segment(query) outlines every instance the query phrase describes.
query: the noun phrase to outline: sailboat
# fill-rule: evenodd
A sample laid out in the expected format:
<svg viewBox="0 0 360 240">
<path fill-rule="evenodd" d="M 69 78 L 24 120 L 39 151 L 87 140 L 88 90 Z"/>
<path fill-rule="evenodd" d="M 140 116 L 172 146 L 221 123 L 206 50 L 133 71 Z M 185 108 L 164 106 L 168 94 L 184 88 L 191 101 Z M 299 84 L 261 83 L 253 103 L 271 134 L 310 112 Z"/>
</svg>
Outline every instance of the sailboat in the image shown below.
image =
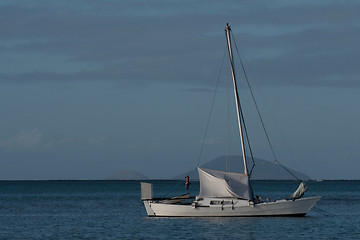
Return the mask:
<svg viewBox="0 0 360 240">
<path fill-rule="evenodd" d="M 197 167 L 200 183 L 200 192 L 196 197 L 192 197 L 188 194 L 167 198 L 153 198 L 152 193 L 152 183 L 141 182 L 141 198 L 143 202 L 148 216 L 151 217 L 245 217 L 268 216 L 305 216 L 315 205 L 320 200 L 321 196 L 317 196 L 302 198 L 307 188 L 302 181 L 297 190 L 290 196 L 284 199 L 272 201 L 262 201 L 258 196 L 254 197 L 250 179 L 251 171 L 248 170 L 244 141 L 244 130 L 246 135 L 246 130 L 241 108 L 234 68 L 231 37 L 231 29 L 228 23 L 225 28 L 226 38 L 232 76 L 234 91 L 237 114 L 237 118 L 243 159 L 244 169 L 244 173 L 238 173 L 208 169 Z"/>
</svg>

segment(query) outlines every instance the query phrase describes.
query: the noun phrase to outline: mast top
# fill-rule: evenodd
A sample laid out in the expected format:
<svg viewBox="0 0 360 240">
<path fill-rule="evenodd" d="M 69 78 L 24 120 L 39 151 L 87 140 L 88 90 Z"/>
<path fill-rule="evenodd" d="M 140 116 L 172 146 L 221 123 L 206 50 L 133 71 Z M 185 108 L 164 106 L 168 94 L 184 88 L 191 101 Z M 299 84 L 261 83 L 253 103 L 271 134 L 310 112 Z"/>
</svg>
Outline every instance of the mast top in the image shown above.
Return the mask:
<svg viewBox="0 0 360 240">
<path fill-rule="evenodd" d="M 231 29 L 229 23 L 227 23 L 225 29 L 225 31 L 230 31 Z"/>
</svg>

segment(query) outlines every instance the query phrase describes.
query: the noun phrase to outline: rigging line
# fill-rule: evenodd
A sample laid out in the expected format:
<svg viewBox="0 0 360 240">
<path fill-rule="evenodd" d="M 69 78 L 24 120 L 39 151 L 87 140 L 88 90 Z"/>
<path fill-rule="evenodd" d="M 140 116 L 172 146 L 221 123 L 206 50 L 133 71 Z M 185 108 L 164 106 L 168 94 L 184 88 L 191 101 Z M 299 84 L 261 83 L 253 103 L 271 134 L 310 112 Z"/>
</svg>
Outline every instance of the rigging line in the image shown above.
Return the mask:
<svg viewBox="0 0 360 240">
<path fill-rule="evenodd" d="M 320 209 L 318 206 L 319 205 L 315 206 L 311 209 L 319 213 L 324 215 L 325 216 L 333 216 L 335 215 L 325 210 Z M 312 196 L 316 195 L 314 194 L 313 193 L 309 187 L 308 191 Z"/>
<path fill-rule="evenodd" d="M 174 193 L 176 188 L 179 188 L 180 185 L 184 184 L 184 181 L 182 180 L 177 180 L 178 182 L 177 184 L 173 185 L 172 184 L 170 188 L 169 186 L 166 190 L 166 192 L 161 195 L 161 197 L 165 197 L 164 198 L 172 196 L 169 194 L 173 194 Z"/>
<path fill-rule="evenodd" d="M 282 167 L 290 174 L 299 181 L 303 181 L 299 178 L 286 167 L 279 162 L 279 161 L 275 159 L 274 162 L 278 164 Z"/>
<path fill-rule="evenodd" d="M 288 154 L 289 154 L 287 158 L 289 158 L 294 161 L 292 162 L 295 163 L 295 166 L 297 166 L 295 159 L 294 154 L 285 137 L 284 134 L 281 129 L 278 122 L 277 121 L 274 115 L 268 102 L 266 101 L 265 101 L 265 105 L 266 105 L 272 119 L 279 134 L 283 144 L 285 145 L 285 149 L 286 149 Z M 258 88 L 258 89 L 263 100 L 265 100 L 264 93 L 261 90 L 261 88 Z M 298 169 L 298 167 L 295 168 Z"/>
<path fill-rule="evenodd" d="M 295 159 L 294 154 L 287 141 L 276 119 L 270 106 L 268 101 L 266 100 L 265 95 L 262 90 L 262 89 L 258 87 L 257 89 L 260 94 L 261 98 L 262 96 L 263 101 L 269 112 L 272 119 L 273 120 L 279 134 L 284 145 L 285 145 L 286 149 L 290 155 L 290 159 L 294 160 Z M 255 78 L 255 77 L 253 76 L 249 78 L 254 82 Z M 240 57 L 239 50 L 237 48 L 237 52 L 240 59 Z M 235 43 L 236 45 L 236 41 L 234 41 Z M 250 90 L 253 90 L 250 88 L 249 86 Z M 242 49 L 240 48 L 239 48 L 240 50 Z M 254 85 L 255 87 L 257 86 L 255 85 Z M 295 163 L 297 166 L 296 162 Z M 246 65 L 246 62 L 245 63 Z"/>
<path fill-rule="evenodd" d="M 258 104 L 257 103 L 248 78 L 247 75 L 242 59 L 241 59 L 237 45 L 233 35 L 232 35 L 234 43 L 237 53 L 238 54 L 242 69 L 247 83 L 253 100 L 255 106 L 259 117 L 263 128 L 272 153 L 274 158 L 274 160 L 276 160 L 276 156 L 270 140 L 269 136 L 265 127 L 265 125 L 259 110 Z"/>
<path fill-rule="evenodd" d="M 255 163 L 253 154 L 251 146 L 249 139 L 249 136 L 247 130 L 243 113 L 240 101 L 238 103 L 239 106 L 238 106 L 241 119 L 239 120 L 242 122 L 241 126 L 243 126 L 244 131 L 247 143 L 248 148 L 251 156 L 252 162 L 253 163 L 251 169 L 249 173 L 249 177 L 251 177 L 252 170 L 254 169 Z M 234 63 L 234 58 L 230 59 L 230 63 L 233 67 Z M 237 46 L 235 40 L 233 36 L 233 34 L 231 34 L 231 35 L 233 39 L 234 44 L 235 42 L 235 46 Z M 241 59 L 240 60 L 241 64 L 244 71 L 244 69 Z M 244 156 L 245 158 L 247 157 L 245 156 Z M 236 48 L 237 50 L 237 47 Z M 239 53 L 238 54 L 239 56 Z"/>
<path fill-rule="evenodd" d="M 210 112 L 208 117 L 207 122 L 203 139 L 199 155 L 197 163 L 197 168 L 199 165 L 203 150 L 205 141 L 207 134 L 208 129 L 211 117 L 213 109 L 216 96 L 218 87 L 219 86 L 220 78 L 223 66 L 224 60 L 226 53 L 226 47 L 223 56 L 219 73 L 215 89 L 213 94 L 213 98 L 212 100 Z"/>
<path fill-rule="evenodd" d="M 239 58 L 244 75 L 250 91 L 253 101 L 257 111 L 259 117 L 265 134 L 270 148 L 273 156 L 274 158 L 274 162 L 275 162 L 285 169 L 285 170 L 298 180 L 302 181 L 288 169 L 278 161 L 273 147 L 270 140 L 267 130 L 266 130 L 264 122 L 260 113 L 258 105 L 255 99 L 255 97 L 250 84 L 243 62 L 240 56 L 239 51 L 234 37 L 232 34 L 234 44 Z"/>
<path fill-rule="evenodd" d="M 320 207 L 315 206 L 311 209 L 319 213 L 324 215 L 325 216 L 334 216 L 334 214 L 328 212 L 319 208 Z"/>
<path fill-rule="evenodd" d="M 246 126 L 245 121 L 242 110 L 241 104 L 239 102 L 239 106 L 242 123 L 247 143 L 248 147 L 252 160 L 253 164 L 249 173 L 249 177 L 250 179 L 251 175 L 253 169 L 255 165 L 255 163 L 252 150 L 248 135 L 247 129 Z"/>
<path fill-rule="evenodd" d="M 289 158 L 295 163 L 296 169 L 298 169 L 298 167 L 296 163 L 293 150 L 290 147 L 280 127 L 278 122 L 275 117 L 273 112 L 269 104 L 265 99 L 265 96 L 261 89 L 262 88 L 258 88 L 259 92 L 261 96 L 264 101 L 265 105 L 266 106 L 275 125 L 279 134 L 283 144 L 284 144 L 288 154 L 289 154 L 288 157 Z"/>
</svg>

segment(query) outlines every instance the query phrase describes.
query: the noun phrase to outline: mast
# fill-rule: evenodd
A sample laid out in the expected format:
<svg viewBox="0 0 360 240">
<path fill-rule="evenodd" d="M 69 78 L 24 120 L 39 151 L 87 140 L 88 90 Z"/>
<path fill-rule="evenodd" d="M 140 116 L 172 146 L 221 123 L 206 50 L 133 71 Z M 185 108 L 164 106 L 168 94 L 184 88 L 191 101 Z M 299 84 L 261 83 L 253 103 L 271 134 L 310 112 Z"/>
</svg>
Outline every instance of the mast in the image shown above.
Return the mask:
<svg viewBox="0 0 360 240">
<path fill-rule="evenodd" d="M 227 41 L 228 50 L 231 68 L 233 83 L 234 87 L 234 91 L 236 106 L 238 122 L 239 131 L 241 143 L 241 147 L 243 156 L 244 166 L 244 171 L 245 175 L 250 175 L 248 174 L 247 163 L 245 153 L 244 141 L 242 129 L 241 120 L 241 113 L 239 97 L 238 93 L 236 80 L 233 60 L 231 42 L 230 34 L 231 28 L 230 30 L 230 26 L 227 22 L 225 29 Z"/>
</svg>

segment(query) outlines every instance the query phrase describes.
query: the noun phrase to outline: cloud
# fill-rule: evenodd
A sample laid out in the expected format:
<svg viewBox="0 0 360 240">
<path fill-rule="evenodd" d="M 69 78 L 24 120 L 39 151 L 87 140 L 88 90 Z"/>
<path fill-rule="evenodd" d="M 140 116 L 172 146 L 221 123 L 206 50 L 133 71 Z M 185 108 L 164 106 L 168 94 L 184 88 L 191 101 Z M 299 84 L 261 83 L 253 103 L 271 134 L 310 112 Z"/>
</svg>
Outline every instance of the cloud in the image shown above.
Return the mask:
<svg viewBox="0 0 360 240">
<path fill-rule="evenodd" d="M 38 129 L 34 129 L 30 130 L 21 130 L 13 137 L 9 139 L 0 141 L 0 148 L 13 149 L 13 150 L 24 149 L 32 149 L 41 146 L 43 143 L 43 132 Z"/>
<path fill-rule="evenodd" d="M 14 136 L 8 139 L 0 140 L 0 148 L 10 150 L 36 150 L 45 151 L 52 150 L 68 148 L 67 149 L 81 148 L 85 149 L 94 148 L 102 149 L 106 146 L 108 138 L 106 136 L 96 137 L 91 137 L 87 139 L 70 137 L 57 139 L 56 137 L 52 138 L 46 137 L 42 130 L 36 129 L 29 130 L 21 130 Z"/>
<path fill-rule="evenodd" d="M 230 21 L 239 45 L 245 49 L 245 58 L 261 83 L 288 85 L 342 85 L 349 86 L 358 85 L 360 73 L 355 63 L 360 53 L 357 46 L 360 38 L 358 11 L 360 6 L 357 2 L 319 1 L 314 2 L 294 1 L 257 2 L 251 1 L 226 1 L 225 3 L 216 1 L 188 1 L 184 2 L 152 1 L 79 1 L 75 4 L 71 1 L 52 2 L 46 1 L 29 1 L 26 5 L 13 1 L 0 5 L 0 27 L 2 31 L 0 38 L 0 80 L 8 82 L 79 81 L 116 81 L 124 83 L 144 84 L 160 81 L 204 86 L 214 84 L 212 80 L 217 73 L 225 44 L 223 29 L 226 21 Z"/>
</svg>

